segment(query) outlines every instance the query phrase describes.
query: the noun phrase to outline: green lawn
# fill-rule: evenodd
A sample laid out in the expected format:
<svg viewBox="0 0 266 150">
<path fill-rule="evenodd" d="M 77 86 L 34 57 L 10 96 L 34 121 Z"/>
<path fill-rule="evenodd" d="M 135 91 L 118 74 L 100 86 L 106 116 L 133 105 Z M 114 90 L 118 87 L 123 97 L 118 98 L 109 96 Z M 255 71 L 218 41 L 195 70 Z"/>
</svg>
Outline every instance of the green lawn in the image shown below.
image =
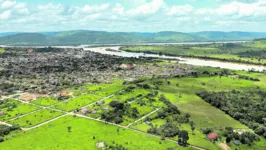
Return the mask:
<svg viewBox="0 0 266 150">
<path fill-rule="evenodd" d="M 60 150 L 97 150 L 96 143 L 100 141 L 104 141 L 107 143 L 111 144 L 114 142 L 122 145 L 127 148 L 131 150 L 137 149 L 142 150 L 166 150 L 169 148 L 173 148 L 177 150 L 184 149 L 192 149 L 190 148 L 184 148 L 179 146 L 175 143 L 167 141 L 162 141 L 158 138 L 141 133 L 125 129 L 120 128 L 102 123 L 82 118 L 73 118 L 73 116 L 67 116 L 43 126 L 26 132 L 22 132 L 14 135 L 4 142 L 0 144 L 0 149 L 5 150 L 23 149 L 28 150 L 32 149 L 45 150 L 49 150 L 53 149 Z M 69 125 L 71 128 L 71 132 L 68 132 L 67 128 Z M 95 139 L 92 139 L 94 135 Z"/>
<path fill-rule="evenodd" d="M 24 116 L 15 120 L 10 121 L 7 123 L 13 124 L 17 124 L 21 126 L 22 127 L 30 127 L 52 119 L 63 114 L 63 113 L 51 110 L 43 109 L 45 110 L 38 111 L 34 113 Z"/>
<path fill-rule="evenodd" d="M 96 101 L 100 100 L 100 97 L 98 96 L 87 94 L 83 94 L 85 95 L 82 95 L 72 99 L 72 100 L 62 103 L 61 103 L 58 105 L 53 106 L 53 108 L 59 109 L 61 110 L 70 111 L 81 108 L 82 107 Z"/>
</svg>

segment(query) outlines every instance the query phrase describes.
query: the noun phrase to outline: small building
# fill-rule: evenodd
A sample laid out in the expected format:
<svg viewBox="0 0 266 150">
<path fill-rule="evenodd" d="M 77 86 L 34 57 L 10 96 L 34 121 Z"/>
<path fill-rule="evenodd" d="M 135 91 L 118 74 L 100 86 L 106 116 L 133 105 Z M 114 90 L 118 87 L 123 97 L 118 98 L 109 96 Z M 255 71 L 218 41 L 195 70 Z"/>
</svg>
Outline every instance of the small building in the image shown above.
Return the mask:
<svg viewBox="0 0 266 150">
<path fill-rule="evenodd" d="M 97 148 L 100 149 L 105 149 L 105 142 L 101 141 L 102 142 L 97 142 L 96 145 Z"/>
<path fill-rule="evenodd" d="M 89 111 L 86 107 L 82 107 L 79 112 L 83 115 L 85 115 L 89 113 Z"/>
<path fill-rule="evenodd" d="M 122 64 L 118 67 L 120 67 L 120 69 L 132 69 L 137 65 L 133 64 Z"/>
<path fill-rule="evenodd" d="M 30 49 L 27 49 L 27 51 L 30 55 L 31 52 L 32 54 L 34 50 L 32 48 L 28 48 Z"/>
<path fill-rule="evenodd" d="M 207 136 L 209 140 L 214 141 L 218 139 L 219 135 L 216 133 L 209 133 Z"/>
<path fill-rule="evenodd" d="M 104 103 L 104 101 L 99 101 L 95 103 L 98 105 L 103 105 Z"/>
<path fill-rule="evenodd" d="M 73 93 L 72 92 L 67 90 L 62 90 L 64 91 L 61 91 L 57 93 L 58 95 L 68 97 L 72 95 Z"/>
</svg>

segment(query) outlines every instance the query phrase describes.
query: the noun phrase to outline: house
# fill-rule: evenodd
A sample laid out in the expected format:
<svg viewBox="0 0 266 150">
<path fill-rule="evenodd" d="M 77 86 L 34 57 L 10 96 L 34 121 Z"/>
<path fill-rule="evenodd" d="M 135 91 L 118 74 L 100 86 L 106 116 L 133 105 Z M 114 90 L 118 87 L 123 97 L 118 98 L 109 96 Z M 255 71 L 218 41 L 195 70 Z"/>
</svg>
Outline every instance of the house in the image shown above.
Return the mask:
<svg viewBox="0 0 266 150">
<path fill-rule="evenodd" d="M 137 65 L 133 64 L 122 64 L 118 67 L 120 67 L 120 69 L 132 69 Z"/>
<path fill-rule="evenodd" d="M 104 101 L 99 101 L 95 103 L 98 105 L 103 105 L 104 103 Z"/>
<path fill-rule="evenodd" d="M 79 111 L 82 115 L 85 115 L 89 113 L 89 111 L 86 107 L 82 107 Z"/>
<path fill-rule="evenodd" d="M 34 50 L 32 48 L 28 48 L 30 49 L 27 49 L 27 51 L 30 55 L 31 52 L 32 54 Z"/>
<path fill-rule="evenodd" d="M 68 97 L 72 95 L 73 93 L 72 92 L 67 90 L 63 90 L 63 91 L 56 93 L 61 96 Z"/>
<path fill-rule="evenodd" d="M 220 136 L 216 133 L 209 133 L 207 136 L 210 141 L 214 141 L 218 139 L 217 138 Z"/>
</svg>

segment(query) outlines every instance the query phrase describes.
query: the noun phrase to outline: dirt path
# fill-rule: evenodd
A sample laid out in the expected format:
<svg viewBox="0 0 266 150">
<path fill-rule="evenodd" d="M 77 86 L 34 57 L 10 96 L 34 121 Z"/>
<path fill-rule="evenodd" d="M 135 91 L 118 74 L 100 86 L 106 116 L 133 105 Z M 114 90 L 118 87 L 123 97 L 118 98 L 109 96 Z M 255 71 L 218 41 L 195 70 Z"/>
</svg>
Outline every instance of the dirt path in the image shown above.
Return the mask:
<svg viewBox="0 0 266 150">
<path fill-rule="evenodd" d="M 151 115 L 161 109 L 159 108 L 157 108 L 157 109 L 144 116 L 137 120 L 127 125 L 127 127 L 129 127 L 134 124 L 142 120 Z"/>
<path fill-rule="evenodd" d="M 0 121 L 0 124 L 5 125 L 11 127 L 13 125 L 3 122 Z"/>
<path fill-rule="evenodd" d="M 67 116 L 68 115 L 72 115 L 72 113 L 67 113 L 65 114 L 64 114 L 55 118 L 52 119 L 44 122 L 32 127 L 28 128 L 20 128 L 24 131 L 26 131 L 31 130 L 35 128 L 37 128 L 49 123 L 61 118 Z"/>
<path fill-rule="evenodd" d="M 27 113 L 24 114 L 10 119 L 6 121 L 9 122 L 7 121 L 12 121 L 25 116 L 32 114 L 39 111 L 44 110 L 42 109 L 37 109 L 37 110 Z"/>
<path fill-rule="evenodd" d="M 223 143 L 220 143 L 219 146 L 224 150 L 230 150 L 230 149 L 227 144 Z"/>
</svg>

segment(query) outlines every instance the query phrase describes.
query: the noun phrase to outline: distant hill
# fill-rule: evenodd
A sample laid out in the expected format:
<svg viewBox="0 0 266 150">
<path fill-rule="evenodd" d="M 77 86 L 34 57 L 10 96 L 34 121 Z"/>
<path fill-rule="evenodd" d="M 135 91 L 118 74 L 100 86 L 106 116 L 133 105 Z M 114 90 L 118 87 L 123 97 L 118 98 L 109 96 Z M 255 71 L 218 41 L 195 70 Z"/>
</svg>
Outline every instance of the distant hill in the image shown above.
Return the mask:
<svg viewBox="0 0 266 150">
<path fill-rule="evenodd" d="M 228 32 L 210 31 L 206 31 L 204 32 L 190 33 L 192 34 L 206 39 L 211 41 L 222 40 L 252 40 L 254 39 L 266 37 L 266 32 L 234 32 Z"/>
<path fill-rule="evenodd" d="M 11 35 L 0 37 L 0 44 L 9 45 L 44 45 L 48 44 L 47 37 L 45 35 L 38 33 L 20 33 L 12 35 Z"/>
<path fill-rule="evenodd" d="M 0 37 L 11 35 L 18 34 L 18 32 L 7 32 L 3 33 L 0 33 Z"/>
<path fill-rule="evenodd" d="M 51 32 L 27 33 L 0 33 L 0 45 L 44 45 L 42 46 L 50 45 L 69 45 L 92 44 L 124 44 L 147 43 L 151 43 L 155 42 L 159 43 L 180 42 L 186 42 L 209 41 L 218 41 L 241 40 L 251 40 L 259 38 L 266 38 L 266 33 L 246 32 L 209 32 L 185 33 L 169 31 L 154 33 L 128 32 L 110 32 L 100 31 L 78 30 L 73 31 Z"/>
</svg>

